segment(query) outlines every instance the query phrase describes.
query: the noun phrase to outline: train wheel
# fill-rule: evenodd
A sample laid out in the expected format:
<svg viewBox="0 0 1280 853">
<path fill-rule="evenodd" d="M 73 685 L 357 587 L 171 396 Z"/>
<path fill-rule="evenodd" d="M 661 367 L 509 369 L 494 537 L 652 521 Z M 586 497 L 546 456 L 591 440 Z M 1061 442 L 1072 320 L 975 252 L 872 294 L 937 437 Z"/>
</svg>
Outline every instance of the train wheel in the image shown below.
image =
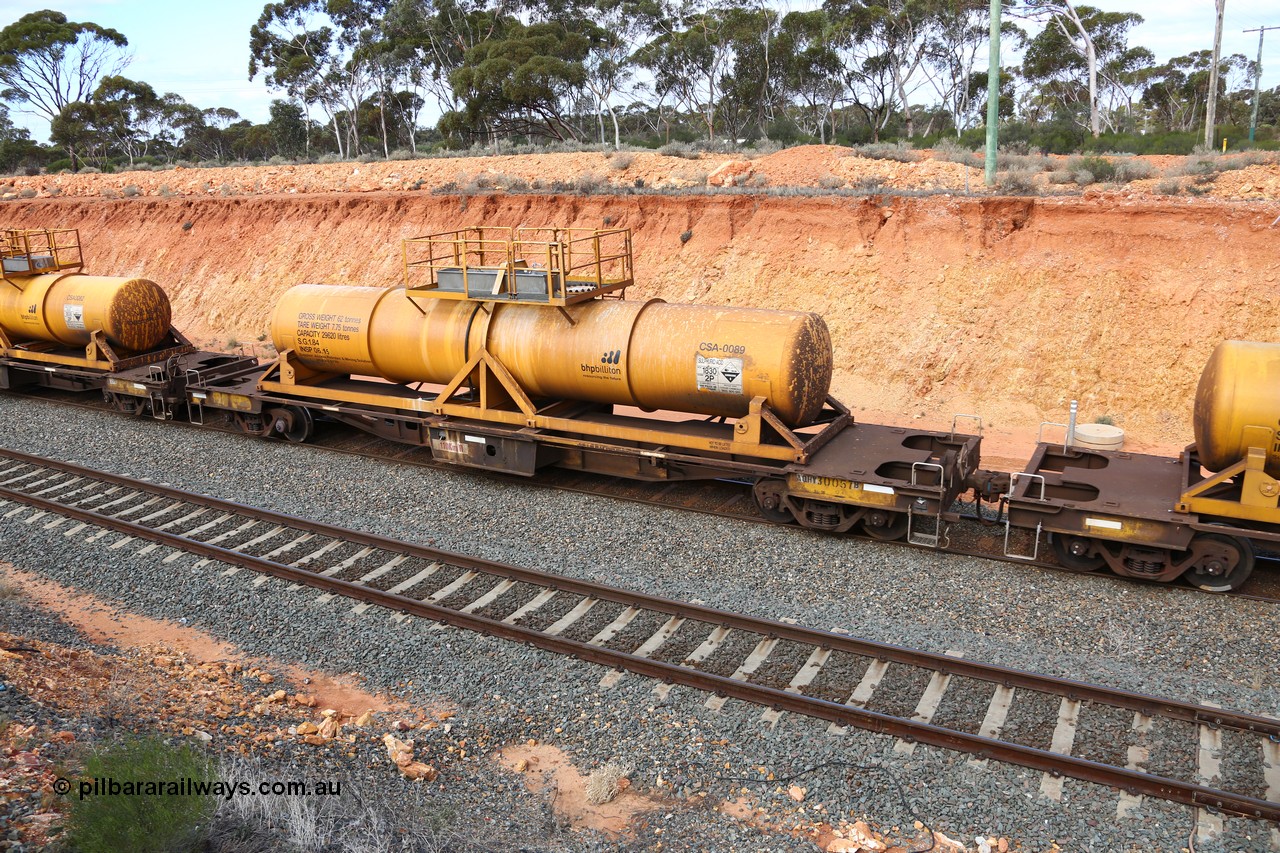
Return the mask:
<svg viewBox="0 0 1280 853">
<path fill-rule="evenodd" d="M 908 527 L 908 517 L 905 513 L 889 510 L 871 510 L 864 515 L 861 523 L 863 532 L 872 538 L 883 541 L 894 541 L 904 537 Z"/>
<path fill-rule="evenodd" d="M 1188 582 L 1202 590 L 1210 592 L 1227 592 L 1238 590 L 1245 582 L 1253 571 L 1255 559 L 1252 545 L 1246 540 L 1219 534 L 1200 534 L 1193 539 L 1191 548 L 1199 554 L 1184 576 Z"/>
<path fill-rule="evenodd" d="M 795 518 L 783 498 L 786 487 L 781 480 L 763 479 L 756 482 L 753 488 L 753 493 L 757 506 L 764 517 L 769 521 L 780 524 L 788 524 L 794 522 Z"/>
<path fill-rule="evenodd" d="M 267 413 L 270 426 L 268 434 L 277 434 L 294 443 L 303 443 L 314 433 L 314 422 L 310 411 L 304 407 L 288 406 L 279 408 L 273 408 Z"/>
<path fill-rule="evenodd" d="M 1073 572 L 1085 573 L 1094 571 L 1102 567 L 1106 561 L 1101 555 L 1088 553 L 1092 550 L 1092 541 L 1086 537 L 1061 534 L 1056 534 L 1051 532 L 1048 537 L 1054 553 L 1062 567 Z"/>
</svg>

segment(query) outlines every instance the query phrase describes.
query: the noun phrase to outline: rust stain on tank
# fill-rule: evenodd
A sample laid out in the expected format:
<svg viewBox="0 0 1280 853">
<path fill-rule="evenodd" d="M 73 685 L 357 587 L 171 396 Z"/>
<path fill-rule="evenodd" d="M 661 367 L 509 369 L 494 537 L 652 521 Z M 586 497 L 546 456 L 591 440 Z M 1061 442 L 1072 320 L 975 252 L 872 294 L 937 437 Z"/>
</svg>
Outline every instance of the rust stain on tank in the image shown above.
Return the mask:
<svg viewBox="0 0 1280 853">
<path fill-rule="evenodd" d="M 164 292 L 156 283 L 146 279 L 135 278 L 127 281 L 117 291 L 110 303 L 107 315 L 107 333 L 110 340 L 129 350 L 138 351 L 149 349 L 161 341 L 171 326 L 172 314 L 170 302 Z"/>
</svg>

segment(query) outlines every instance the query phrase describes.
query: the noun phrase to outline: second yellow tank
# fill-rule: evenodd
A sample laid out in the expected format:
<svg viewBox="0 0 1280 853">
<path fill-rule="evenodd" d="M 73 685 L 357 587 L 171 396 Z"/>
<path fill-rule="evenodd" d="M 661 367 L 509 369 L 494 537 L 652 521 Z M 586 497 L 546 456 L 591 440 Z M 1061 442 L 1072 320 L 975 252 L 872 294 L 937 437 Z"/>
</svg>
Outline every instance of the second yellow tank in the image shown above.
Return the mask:
<svg viewBox="0 0 1280 853">
<path fill-rule="evenodd" d="M 735 417 L 746 415 L 752 397 L 762 396 L 784 421 L 797 428 L 815 420 L 829 392 L 833 349 L 823 318 L 813 313 L 606 299 L 583 302 L 560 311 L 543 306 L 426 299 L 409 301 L 404 290 L 334 285 L 299 285 L 283 294 L 272 318 L 272 337 L 278 351 L 293 350 L 304 364 L 325 372 L 377 376 L 398 382 L 447 383 L 481 347 L 487 348 L 531 395 Z"/>
<path fill-rule="evenodd" d="M 1194 414 L 1194 433 L 1202 465 L 1212 471 L 1219 471 L 1244 458 L 1249 446 L 1265 445 L 1267 474 L 1280 478 L 1280 369 L 1280 344 L 1237 341 L 1225 341 L 1217 347 L 1204 368 L 1197 389 Z"/>
</svg>

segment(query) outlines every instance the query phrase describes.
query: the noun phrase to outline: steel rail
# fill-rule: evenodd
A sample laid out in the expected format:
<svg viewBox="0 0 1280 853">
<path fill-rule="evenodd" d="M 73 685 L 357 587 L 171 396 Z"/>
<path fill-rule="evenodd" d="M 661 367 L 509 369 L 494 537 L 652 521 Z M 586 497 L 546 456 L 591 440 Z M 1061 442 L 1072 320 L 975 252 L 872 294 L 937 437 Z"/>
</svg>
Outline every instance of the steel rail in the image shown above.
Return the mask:
<svg viewBox="0 0 1280 853">
<path fill-rule="evenodd" d="M 372 588 L 357 583 L 329 577 L 84 509 L 0 487 L 0 497 L 84 522 L 317 589 L 476 632 L 526 644 L 578 659 L 713 693 L 899 738 L 1016 764 L 1056 775 L 1065 775 L 1161 799 L 1251 818 L 1280 821 L 1280 804 L 1013 743 L 1006 742 L 811 697 L 596 646 Z"/>
<path fill-rule="evenodd" d="M 1086 700 L 1166 718 L 1280 738 L 1280 720 L 1035 673 L 994 664 L 987 664 L 737 613 L 457 553 L 208 496 L 165 485 L 147 482 L 82 466 L 0 448 L 0 457 L 219 510 L 394 553 L 426 559 L 546 588 L 604 600 L 810 646 L 929 669 L 948 674 L 1037 691 L 1076 700 Z M 21 493 L 0 487 L 0 494 Z"/>
</svg>

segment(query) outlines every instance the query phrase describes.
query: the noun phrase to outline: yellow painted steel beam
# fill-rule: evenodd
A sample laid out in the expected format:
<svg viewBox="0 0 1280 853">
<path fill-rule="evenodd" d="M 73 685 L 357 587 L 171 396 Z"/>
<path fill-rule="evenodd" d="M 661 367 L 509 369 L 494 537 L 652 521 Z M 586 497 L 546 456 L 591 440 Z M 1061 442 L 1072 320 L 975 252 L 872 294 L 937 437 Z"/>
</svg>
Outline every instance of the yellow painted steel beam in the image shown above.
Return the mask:
<svg viewBox="0 0 1280 853">
<path fill-rule="evenodd" d="M 1202 515 L 1208 515 L 1275 524 L 1280 524 L 1280 508 L 1252 506 L 1233 501 L 1198 497 L 1186 501 L 1179 507 L 1186 506 L 1186 511 Z"/>
<path fill-rule="evenodd" d="M 433 399 L 401 397 L 353 390 L 290 384 L 264 379 L 259 384 L 260 389 L 266 392 L 326 402 L 339 402 L 512 426 L 528 427 L 556 432 L 644 444 L 729 454 L 751 458 L 790 462 L 803 462 L 807 460 L 806 454 L 789 446 L 769 445 L 688 435 L 672 431 L 630 427 L 539 415 L 529 418 L 519 411 L 482 409 L 477 405 L 437 402 Z"/>
</svg>

